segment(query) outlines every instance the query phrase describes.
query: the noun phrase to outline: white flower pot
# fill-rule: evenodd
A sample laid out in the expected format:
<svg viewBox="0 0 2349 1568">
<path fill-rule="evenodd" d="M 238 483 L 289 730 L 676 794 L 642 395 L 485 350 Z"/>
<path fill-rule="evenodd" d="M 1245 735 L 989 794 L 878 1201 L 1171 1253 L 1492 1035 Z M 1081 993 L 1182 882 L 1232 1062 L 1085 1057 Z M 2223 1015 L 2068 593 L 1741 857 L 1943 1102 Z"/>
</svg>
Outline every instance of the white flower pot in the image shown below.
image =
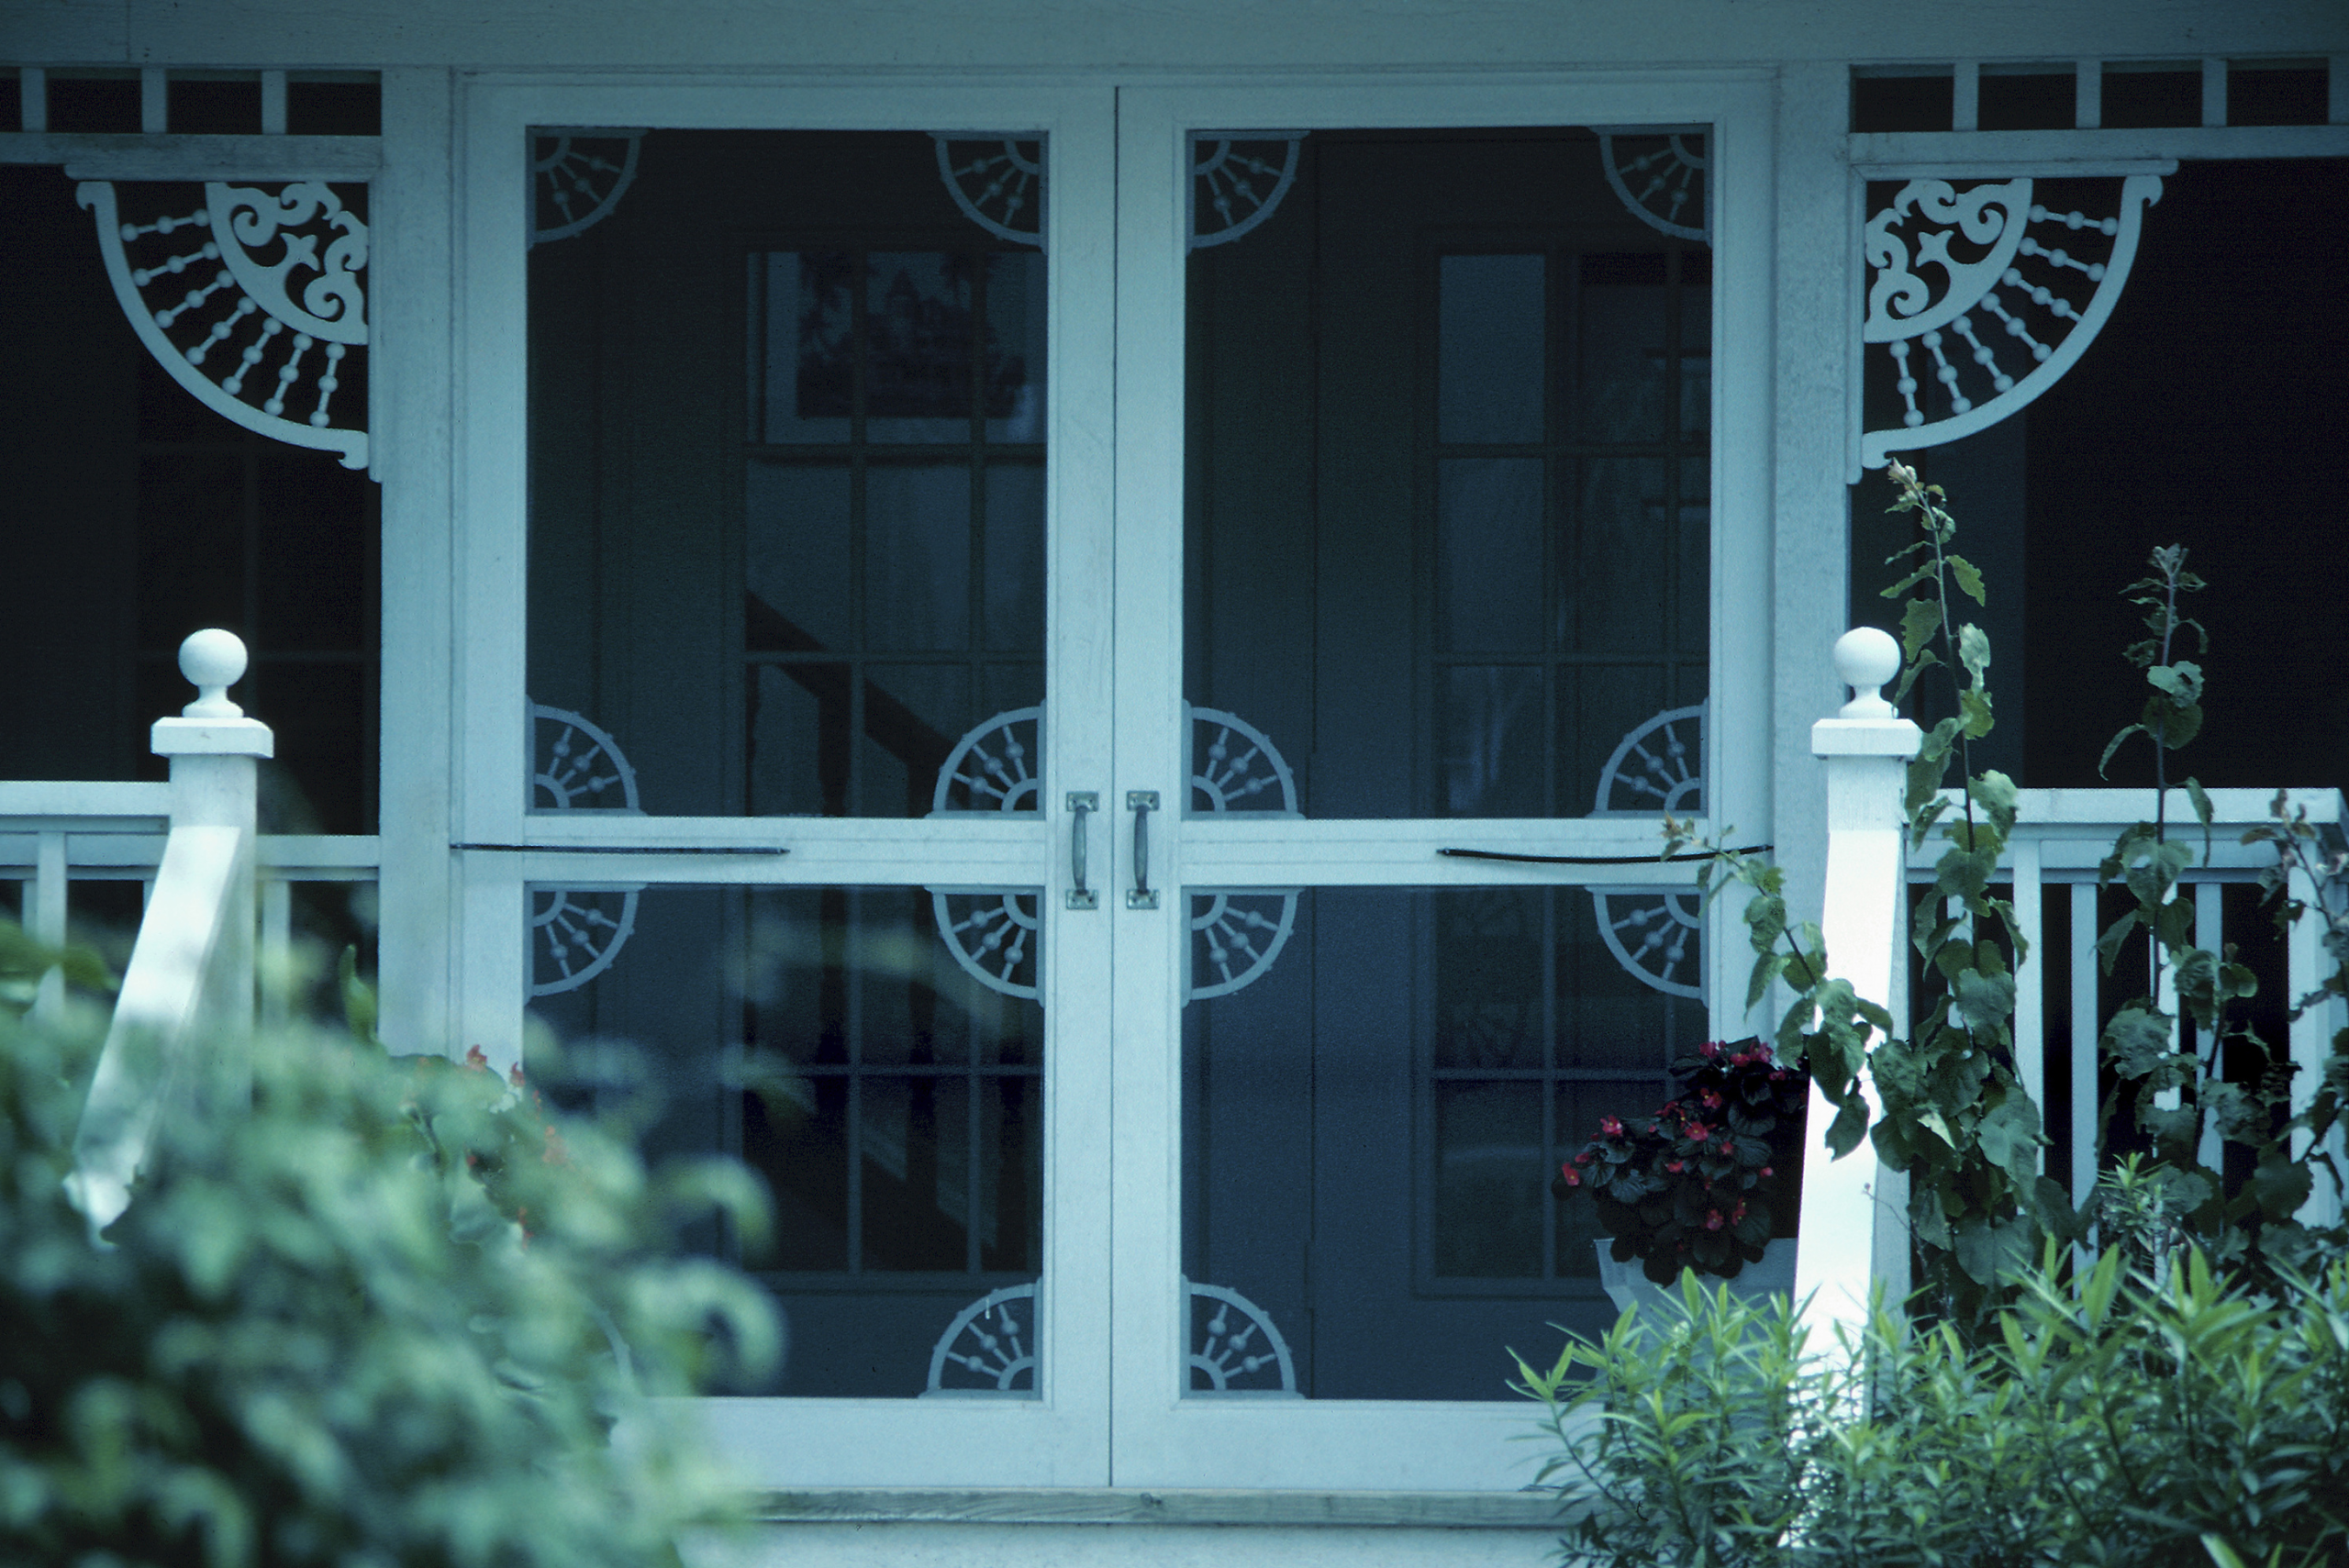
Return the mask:
<svg viewBox="0 0 2349 1568">
<path fill-rule="evenodd" d="M 1638 1304 L 1643 1318 L 1653 1318 L 1660 1312 L 1680 1310 L 1682 1304 L 1678 1284 L 1669 1287 L 1656 1284 L 1644 1275 L 1642 1259 L 1620 1263 L 1610 1256 L 1611 1238 L 1595 1241 L 1601 1283 L 1619 1312 Z M 1749 1262 L 1734 1279 L 1701 1273 L 1697 1276 L 1700 1286 L 1709 1292 L 1723 1284 L 1739 1299 L 1760 1306 L 1771 1296 L 1790 1296 L 1795 1284 L 1796 1243 L 1794 1238 L 1779 1238 L 1766 1244 L 1760 1262 Z"/>
</svg>

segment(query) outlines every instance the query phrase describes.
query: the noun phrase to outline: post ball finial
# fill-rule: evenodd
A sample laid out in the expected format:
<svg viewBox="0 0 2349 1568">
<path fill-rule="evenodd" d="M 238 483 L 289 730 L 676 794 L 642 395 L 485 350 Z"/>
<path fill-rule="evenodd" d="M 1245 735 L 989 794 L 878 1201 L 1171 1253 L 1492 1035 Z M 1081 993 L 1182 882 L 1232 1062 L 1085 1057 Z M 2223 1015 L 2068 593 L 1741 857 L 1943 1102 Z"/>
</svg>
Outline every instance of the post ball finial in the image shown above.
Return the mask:
<svg viewBox="0 0 2349 1568">
<path fill-rule="evenodd" d="M 1880 688 L 1898 674 L 1901 666 L 1900 645 L 1888 633 L 1871 626 L 1849 629 L 1834 643 L 1833 661 L 1840 679 L 1854 691 L 1853 698 L 1842 707 L 1839 717 L 1846 718 L 1890 718 L 1898 716 L 1894 705 L 1880 695 Z"/>
<path fill-rule="evenodd" d="M 218 628 L 195 631 L 184 639 L 179 651 L 179 666 L 184 677 L 197 688 L 197 697 L 182 710 L 184 717 L 195 718 L 242 718 L 243 709 L 228 697 L 226 688 L 242 678 L 249 665 L 246 647 L 235 634 Z"/>
</svg>

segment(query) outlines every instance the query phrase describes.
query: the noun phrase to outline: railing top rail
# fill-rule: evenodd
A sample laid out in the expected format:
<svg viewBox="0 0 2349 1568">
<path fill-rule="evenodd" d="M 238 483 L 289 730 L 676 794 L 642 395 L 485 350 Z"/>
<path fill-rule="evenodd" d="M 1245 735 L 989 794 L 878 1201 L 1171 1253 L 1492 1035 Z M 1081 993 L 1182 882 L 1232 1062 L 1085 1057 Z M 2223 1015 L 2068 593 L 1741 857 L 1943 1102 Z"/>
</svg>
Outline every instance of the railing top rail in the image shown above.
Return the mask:
<svg viewBox="0 0 2349 1568">
<path fill-rule="evenodd" d="M 160 832 L 167 821 L 171 810 L 169 784 L 139 781 L 0 781 L 0 828 L 17 831 L 128 832 Z"/>
<path fill-rule="evenodd" d="M 2001 863 L 2011 865 L 2015 846 L 2028 844 L 2039 851 L 2043 870 L 2050 873 L 2094 868 L 2123 828 L 2154 818 L 2154 792 L 2150 789 L 2026 789 L 2020 792 L 2018 819 Z M 2274 789 L 2217 789 L 2207 791 L 2214 814 L 2207 859 L 2201 842 L 2203 828 L 2184 789 L 2169 790 L 2166 817 L 2173 837 L 2194 847 L 2197 856 L 2185 873 L 2189 879 L 2215 873 L 2248 873 L 2273 863 L 2273 849 L 2240 842 L 2243 830 L 2270 823 Z M 2341 848 L 2349 814 L 2339 789 L 2285 790 L 2288 812 L 2301 811 L 2324 840 Z M 1933 866 L 1946 845 L 1937 833 L 1921 847 L 1912 847 L 1908 860 L 1912 873 Z M 1958 793 L 1944 789 L 1942 796 L 1958 808 Z"/>
<path fill-rule="evenodd" d="M 320 880 L 348 880 L 380 868 L 380 840 L 374 835 L 259 835 L 255 862 L 262 875 L 299 880 L 313 873 Z M 87 832 L 68 828 L 65 861 L 70 872 L 135 871 L 160 865 L 168 835 L 161 829 L 142 832 Z M 0 817 L 0 875 L 30 869 L 38 865 L 39 832 Z"/>
</svg>

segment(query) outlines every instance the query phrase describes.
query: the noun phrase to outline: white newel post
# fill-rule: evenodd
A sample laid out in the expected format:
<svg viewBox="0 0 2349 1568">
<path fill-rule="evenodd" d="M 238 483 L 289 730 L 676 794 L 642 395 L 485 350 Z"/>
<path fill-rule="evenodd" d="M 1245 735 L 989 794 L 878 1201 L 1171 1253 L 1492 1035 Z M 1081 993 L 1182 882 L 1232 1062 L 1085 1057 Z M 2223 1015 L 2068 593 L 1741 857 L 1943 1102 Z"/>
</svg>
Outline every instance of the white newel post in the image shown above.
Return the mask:
<svg viewBox="0 0 2349 1568">
<path fill-rule="evenodd" d="M 245 647 L 231 632 L 208 628 L 184 639 L 178 662 L 198 695 L 178 716 L 155 721 L 151 750 L 171 760 L 171 829 L 75 1137 L 76 1169 L 67 1186 L 96 1233 L 122 1213 L 165 1104 L 198 1114 L 219 1114 L 250 1095 L 250 1035 L 254 1011 L 256 762 L 274 751 L 270 728 L 246 716 L 225 694 L 248 667 Z M 198 1063 L 188 1059 L 199 1033 L 217 1054 Z"/>
<path fill-rule="evenodd" d="M 1906 764 L 1920 748 L 1922 733 L 1878 693 L 1901 667 L 1899 645 L 1882 630 L 1865 627 L 1845 633 L 1834 646 L 1837 673 L 1854 692 L 1839 714 L 1813 725 L 1813 750 L 1827 764 L 1828 847 L 1821 926 L 1830 974 L 1849 981 L 1859 997 L 1890 1008 L 1894 1001 L 1903 921 Z M 1865 1139 L 1842 1160 L 1827 1159 L 1821 1140 L 1835 1110 L 1814 1085 L 1810 1096 L 1797 1259 L 1796 1298 L 1809 1298 L 1814 1347 L 1832 1351 L 1835 1325 L 1864 1326 L 1874 1280 L 1885 1277 L 1887 1300 L 1905 1296 L 1908 1250 L 1905 1182 L 1880 1168 L 1872 1142 Z M 1871 1076 L 1863 1077 L 1872 1109 L 1880 1109 Z"/>
<path fill-rule="evenodd" d="M 206 990 L 207 1009 L 228 1040 L 248 1037 L 253 1022 L 256 911 L 254 876 L 256 833 L 257 761 L 273 756 L 273 732 L 228 697 L 226 688 L 242 678 L 248 667 L 248 650 L 234 633 L 215 628 L 196 631 L 184 640 L 177 657 L 183 674 L 197 690 L 196 699 L 184 706 L 181 716 L 159 718 L 150 728 L 152 753 L 169 759 L 173 826 L 226 827 L 238 830 L 241 849 L 220 946 L 214 955 L 213 979 L 217 991 Z"/>
</svg>

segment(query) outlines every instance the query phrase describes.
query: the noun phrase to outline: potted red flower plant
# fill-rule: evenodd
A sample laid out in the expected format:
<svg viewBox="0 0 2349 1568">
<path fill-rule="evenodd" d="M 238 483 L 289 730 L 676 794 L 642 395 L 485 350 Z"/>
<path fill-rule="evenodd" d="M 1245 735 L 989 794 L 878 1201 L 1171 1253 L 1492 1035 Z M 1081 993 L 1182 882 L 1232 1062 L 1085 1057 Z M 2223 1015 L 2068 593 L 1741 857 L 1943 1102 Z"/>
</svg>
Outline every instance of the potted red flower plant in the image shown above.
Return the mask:
<svg viewBox="0 0 2349 1568">
<path fill-rule="evenodd" d="M 1798 1213 L 1803 1124 L 1808 1097 L 1808 1073 L 1777 1062 L 1768 1040 L 1752 1039 L 1733 1043 L 1709 1042 L 1670 1065 L 1682 1091 L 1645 1120 L 1602 1118 L 1598 1135 L 1563 1163 L 1552 1184 L 1557 1196 L 1588 1193 L 1612 1241 L 1600 1243 L 1603 1255 L 1622 1265 L 1639 1260 L 1646 1279 L 1668 1286 L 1685 1268 L 1730 1279 L 1761 1260 L 1769 1242 L 1794 1235 Z"/>
</svg>

